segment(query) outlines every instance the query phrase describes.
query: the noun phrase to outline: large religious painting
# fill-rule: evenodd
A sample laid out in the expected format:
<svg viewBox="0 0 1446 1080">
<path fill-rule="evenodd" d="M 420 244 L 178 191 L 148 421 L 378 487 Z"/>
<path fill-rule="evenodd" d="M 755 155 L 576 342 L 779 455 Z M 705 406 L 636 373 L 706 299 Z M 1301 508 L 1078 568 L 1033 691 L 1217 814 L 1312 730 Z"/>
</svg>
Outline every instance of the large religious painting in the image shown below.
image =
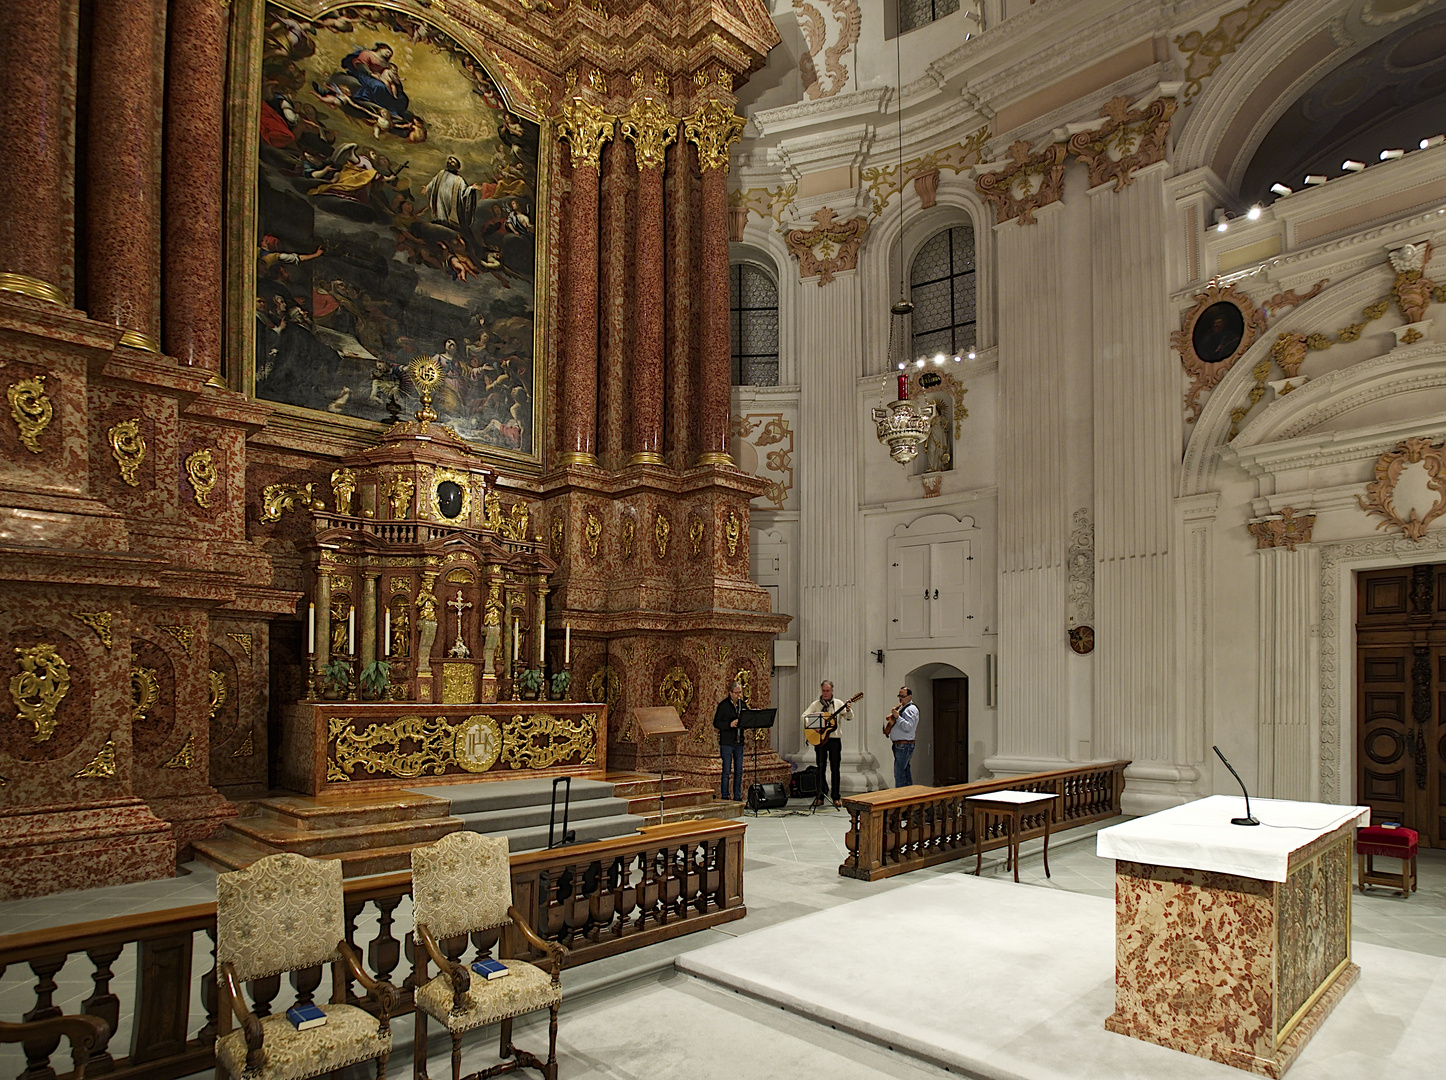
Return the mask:
<svg viewBox="0 0 1446 1080">
<path fill-rule="evenodd" d="M 432 402 L 441 422 L 484 447 L 535 459 L 539 455 L 538 402 L 542 388 L 535 364 L 539 128 L 510 111 L 496 83 L 469 51 L 441 30 L 408 14 L 372 6 L 344 7 L 310 20 L 268 3 L 262 61 L 257 202 L 254 395 L 293 409 L 386 423 L 411 412 L 418 399 L 406 365 L 418 355 L 436 359 L 444 375 Z"/>
</svg>

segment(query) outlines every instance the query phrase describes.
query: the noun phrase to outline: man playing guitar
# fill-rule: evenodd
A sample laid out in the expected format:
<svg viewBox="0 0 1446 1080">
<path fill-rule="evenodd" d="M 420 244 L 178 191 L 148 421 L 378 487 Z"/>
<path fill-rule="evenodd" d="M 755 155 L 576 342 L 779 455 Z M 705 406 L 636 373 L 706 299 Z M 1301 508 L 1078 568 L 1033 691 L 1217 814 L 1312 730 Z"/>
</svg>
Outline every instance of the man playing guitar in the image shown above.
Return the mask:
<svg viewBox="0 0 1446 1080">
<path fill-rule="evenodd" d="M 840 702 L 834 698 L 834 690 L 832 682 L 825 679 L 821 684 L 819 698 L 810 703 L 803 719 L 807 739 L 814 747 L 821 788 L 819 795 L 814 800 L 813 806 L 822 805 L 825 794 L 830 794 L 835 807 L 841 807 L 840 773 L 841 743 L 837 733 L 840 720 L 853 720 L 850 705 L 862 698 L 862 693 L 857 694 L 847 702 Z M 827 760 L 829 772 L 826 785 L 825 768 Z"/>
</svg>

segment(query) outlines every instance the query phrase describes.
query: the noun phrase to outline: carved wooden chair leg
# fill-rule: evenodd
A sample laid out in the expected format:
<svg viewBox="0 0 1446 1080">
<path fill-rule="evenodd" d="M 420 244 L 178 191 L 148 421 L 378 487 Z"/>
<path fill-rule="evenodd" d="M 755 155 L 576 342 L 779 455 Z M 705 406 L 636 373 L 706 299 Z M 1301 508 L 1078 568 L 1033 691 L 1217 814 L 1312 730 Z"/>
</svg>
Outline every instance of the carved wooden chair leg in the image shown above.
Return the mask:
<svg viewBox="0 0 1446 1080">
<path fill-rule="evenodd" d="M 501 1021 L 500 1030 L 499 1057 L 505 1060 L 513 1055 L 512 1041 L 513 1019 L 508 1018 Z"/>
<path fill-rule="evenodd" d="M 427 1015 L 423 1009 L 417 1008 L 415 1012 L 414 1061 L 414 1080 L 428 1080 L 427 1057 Z"/>
<path fill-rule="evenodd" d="M 555 1004 L 550 1008 L 549 1055 L 546 1072 L 546 1080 L 557 1080 L 558 1071 L 557 1054 L 556 1049 L 559 1005 Z"/>
<path fill-rule="evenodd" d="M 461 1036 L 457 1033 L 452 1033 L 452 1050 L 451 1059 L 453 1080 L 461 1080 Z"/>
<path fill-rule="evenodd" d="M 386 1073 L 386 1068 L 389 1054 L 385 1054 L 377 1059 L 377 1076 L 376 1080 L 387 1080 Z"/>
</svg>

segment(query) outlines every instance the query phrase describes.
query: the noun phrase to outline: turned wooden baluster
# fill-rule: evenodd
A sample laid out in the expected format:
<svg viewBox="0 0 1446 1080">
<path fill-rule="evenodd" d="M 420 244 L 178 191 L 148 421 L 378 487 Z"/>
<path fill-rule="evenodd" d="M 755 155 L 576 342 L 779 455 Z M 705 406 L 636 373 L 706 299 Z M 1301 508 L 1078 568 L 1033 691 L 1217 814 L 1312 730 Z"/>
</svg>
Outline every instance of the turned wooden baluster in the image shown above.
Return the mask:
<svg viewBox="0 0 1446 1080">
<path fill-rule="evenodd" d="M 254 980 L 247 985 L 252 1001 L 252 1012 L 259 1018 L 271 1015 L 271 1003 L 279 992 L 281 983 L 279 974 Z"/>
<path fill-rule="evenodd" d="M 619 873 L 616 894 L 616 920 L 614 926 L 614 938 L 620 938 L 626 936 L 633 926 L 632 918 L 638 905 L 638 889 L 631 883 L 637 854 L 628 854 L 619 858 Z"/>
<path fill-rule="evenodd" d="M 295 970 L 290 973 L 290 981 L 296 993 L 296 1005 L 309 1005 L 314 1003 L 315 992 L 320 984 L 323 976 L 323 968 L 320 964 L 309 968 Z"/>
<path fill-rule="evenodd" d="M 555 874 L 551 869 L 545 868 L 540 872 L 540 894 L 543 899 L 544 909 L 542 926 L 536 928 L 541 935 L 550 940 L 561 940 L 564 932 L 564 921 L 565 911 L 559 895 L 561 873 Z"/>
<path fill-rule="evenodd" d="M 590 906 L 587 888 L 587 866 L 583 864 L 574 864 L 567 867 L 570 878 L 570 889 L 567 900 L 565 920 L 568 930 L 567 943 L 570 948 L 577 938 L 585 935 L 589 922 Z"/>
<path fill-rule="evenodd" d="M 722 855 L 725 844 L 721 841 L 705 842 L 705 875 L 699 910 L 703 912 L 719 909 L 723 906 L 725 900 L 721 892 L 723 886 Z"/>
<path fill-rule="evenodd" d="M 485 930 L 476 931 L 471 934 L 471 941 L 476 950 L 476 958 L 495 957 L 494 950 L 501 938 L 502 928 L 498 927 Z"/>
<path fill-rule="evenodd" d="M 616 897 L 611 880 L 614 875 L 615 860 L 605 872 L 600 860 L 589 865 L 588 877 L 593 883 L 588 890 L 589 914 L 588 938 L 596 943 L 612 928 Z"/>
<path fill-rule="evenodd" d="M 657 908 L 659 892 L 659 885 L 657 880 L 655 852 L 641 852 L 641 869 L 643 877 L 639 890 L 637 915 L 634 921 L 637 929 L 641 930 L 647 927 L 648 921 L 657 921 Z"/>
<path fill-rule="evenodd" d="M 401 942 L 393 935 L 394 913 L 402 898 L 401 894 L 379 898 L 374 901 L 379 911 L 379 927 L 377 937 L 368 945 L 367 958 L 370 972 L 377 978 L 389 981 L 401 959 Z"/>
<path fill-rule="evenodd" d="M 357 928 L 357 921 L 367 902 L 363 900 L 345 900 L 344 905 L 344 939 L 355 954 L 360 954 L 356 944 Z M 343 964 L 345 996 L 347 1004 L 358 1005 L 361 999 L 356 992 L 354 980 Z"/>
<path fill-rule="evenodd" d="M 217 980 L 216 949 L 217 932 L 214 923 L 206 929 L 205 933 L 211 944 L 211 967 L 201 978 L 201 1002 L 206 1015 L 205 1023 L 196 1035 L 197 1042 L 204 1046 L 210 1046 L 214 1041 L 218 1031 L 217 1016 L 219 1004 L 219 996 Z"/>
<path fill-rule="evenodd" d="M 53 1004 L 52 997 L 57 987 L 53 977 L 62 969 L 68 958 L 65 954 L 29 961 L 29 967 L 37 979 L 35 986 L 36 1005 L 21 1018 L 27 1022 L 62 1016 L 62 1010 Z M 56 1075 L 49 1063 L 50 1056 L 58 1048 L 60 1036 L 38 1041 L 28 1041 L 22 1044 L 28 1066 L 20 1075 L 20 1080 L 54 1080 Z"/>
<path fill-rule="evenodd" d="M 681 916 L 684 904 L 685 888 L 682 862 L 680 849 L 670 846 L 660 850 L 659 855 L 663 865 L 664 885 L 663 903 L 666 911 L 674 915 Z"/>
<path fill-rule="evenodd" d="M 110 991 L 110 982 L 113 977 L 112 966 L 122 951 L 123 944 L 88 950 L 87 955 L 96 969 L 92 972 L 93 992 L 82 1003 L 82 1013 L 100 1018 L 107 1024 L 108 1030 L 91 1050 L 87 1062 L 87 1071 L 96 1076 L 110 1071 L 113 1066 L 113 1057 L 108 1051 L 109 1038 L 117 1029 L 120 1002 L 118 997 Z"/>
<path fill-rule="evenodd" d="M 847 852 L 846 861 L 857 869 L 862 865 L 861 854 L 859 849 L 861 832 L 859 820 L 860 814 L 859 809 L 855 806 L 845 804 L 850 819 L 850 823 L 845 838 Z"/>
</svg>

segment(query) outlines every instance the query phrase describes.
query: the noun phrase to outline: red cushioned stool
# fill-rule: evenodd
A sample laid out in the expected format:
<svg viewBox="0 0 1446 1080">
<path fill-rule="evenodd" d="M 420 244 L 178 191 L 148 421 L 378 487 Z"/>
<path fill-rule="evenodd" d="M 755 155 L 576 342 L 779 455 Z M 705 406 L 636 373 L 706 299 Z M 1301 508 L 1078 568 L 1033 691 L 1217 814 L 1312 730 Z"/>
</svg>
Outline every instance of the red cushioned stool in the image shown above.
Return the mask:
<svg viewBox="0 0 1446 1080">
<path fill-rule="evenodd" d="M 1359 869 L 1358 877 L 1361 891 L 1365 892 L 1368 885 L 1375 884 L 1399 888 L 1404 899 L 1417 889 L 1417 859 L 1418 831 L 1403 827 L 1388 828 L 1380 826 L 1368 826 L 1357 830 L 1356 841 Z M 1398 875 L 1374 871 L 1373 860 L 1377 855 L 1401 860 L 1401 870 Z"/>
</svg>

